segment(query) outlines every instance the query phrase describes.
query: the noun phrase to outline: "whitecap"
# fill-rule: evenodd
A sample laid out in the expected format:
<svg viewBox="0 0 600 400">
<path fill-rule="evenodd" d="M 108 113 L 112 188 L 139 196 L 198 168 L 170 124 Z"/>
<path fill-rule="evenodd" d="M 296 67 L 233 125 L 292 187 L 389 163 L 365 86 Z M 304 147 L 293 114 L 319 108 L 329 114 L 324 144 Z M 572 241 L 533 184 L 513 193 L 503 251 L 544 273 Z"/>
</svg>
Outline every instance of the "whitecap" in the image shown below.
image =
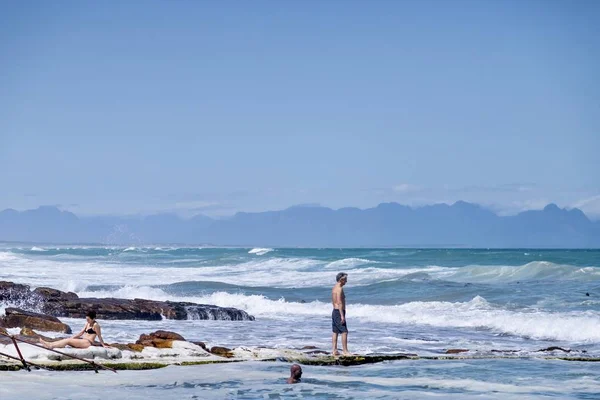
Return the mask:
<svg viewBox="0 0 600 400">
<path fill-rule="evenodd" d="M 253 248 L 247 253 L 250 254 L 254 254 L 260 256 L 268 253 L 274 251 L 274 249 L 270 248 Z"/>
</svg>

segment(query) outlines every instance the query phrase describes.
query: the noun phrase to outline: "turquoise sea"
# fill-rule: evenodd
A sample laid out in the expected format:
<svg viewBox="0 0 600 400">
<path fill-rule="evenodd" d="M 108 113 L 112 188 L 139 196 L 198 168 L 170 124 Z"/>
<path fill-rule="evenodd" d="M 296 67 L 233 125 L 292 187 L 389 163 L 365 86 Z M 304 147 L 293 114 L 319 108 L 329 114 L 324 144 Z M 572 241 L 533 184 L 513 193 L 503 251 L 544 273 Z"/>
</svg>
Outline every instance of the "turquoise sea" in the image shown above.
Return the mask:
<svg viewBox="0 0 600 400">
<path fill-rule="evenodd" d="M 0 280 L 72 291 L 83 297 L 112 297 L 183 301 L 240 308 L 257 317 L 255 321 L 101 321 L 106 341 L 134 342 L 140 334 L 163 328 L 181 333 L 185 338 L 228 347 L 266 347 L 298 348 L 309 345 L 331 350 L 330 291 L 338 271 L 350 274 L 346 288 L 350 351 L 357 353 L 385 353 L 406 352 L 426 356 L 442 355 L 449 349 L 465 349 L 472 359 L 398 361 L 352 367 L 305 367 L 302 384 L 285 385 L 290 365 L 284 362 L 251 362 L 113 373 L 57 372 L 0 372 L 0 398 L 94 399 L 99 398 L 127 399 L 282 398 L 455 399 L 600 398 L 600 372 L 597 362 L 549 360 L 546 356 L 580 355 L 586 357 L 600 357 L 600 250 L 476 249 L 300 249 L 185 247 L 159 245 L 131 247 L 10 244 L 0 244 Z M 570 351 L 542 352 L 553 345 Z M 64 319 L 74 327 L 83 321 Z"/>
</svg>

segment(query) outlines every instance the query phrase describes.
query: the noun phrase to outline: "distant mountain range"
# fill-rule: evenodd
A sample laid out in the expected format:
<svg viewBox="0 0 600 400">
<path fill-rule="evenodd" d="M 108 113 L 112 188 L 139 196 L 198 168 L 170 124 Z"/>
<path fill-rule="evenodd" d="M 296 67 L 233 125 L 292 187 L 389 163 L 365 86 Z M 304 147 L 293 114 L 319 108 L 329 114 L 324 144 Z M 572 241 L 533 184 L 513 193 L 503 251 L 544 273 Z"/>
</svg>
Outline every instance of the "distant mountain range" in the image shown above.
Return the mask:
<svg viewBox="0 0 600 400">
<path fill-rule="evenodd" d="M 97 243 L 109 245 L 135 245 L 172 243 L 253 246 L 328 247 L 385 247 L 396 246 L 407 247 L 527 247 L 600 248 L 600 221 L 593 222 L 579 209 L 561 209 L 554 204 L 549 204 L 542 210 L 526 211 L 514 216 L 500 216 L 478 205 L 460 201 L 452 205 L 439 204 L 415 208 L 394 203 L 383 203 L 370 209 L 344 208 L 336 210 L 317 206 L 296 206 L 284 210 L 253 213 L 240 212 L 227 219 L 214 219 L 201 215 L 188 219 L 181 218 L 174 214 L 160 214 L 143 217 L 78 217 L 72 213 L 50 206 L 20 212 L 10 209 L 0 212 L 0 241 L 51 243 Z"/>
</svg>

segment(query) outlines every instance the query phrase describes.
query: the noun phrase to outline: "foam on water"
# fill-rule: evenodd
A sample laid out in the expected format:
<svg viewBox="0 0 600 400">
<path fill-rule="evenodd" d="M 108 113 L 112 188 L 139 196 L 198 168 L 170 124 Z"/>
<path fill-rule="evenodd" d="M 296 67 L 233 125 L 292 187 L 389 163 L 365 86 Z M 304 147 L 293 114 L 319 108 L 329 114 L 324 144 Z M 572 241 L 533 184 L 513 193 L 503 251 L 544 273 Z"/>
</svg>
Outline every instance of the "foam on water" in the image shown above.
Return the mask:
<svg viewBox="0 0 600 400">
<path fill-rule="evenodd" d="M 452 270 L 444 271 L 443 276 L 444 279 L 463 282 L 504 283 L 521 281 L 542 280 L 568 280 L 593 281 L 600 282 L 600 268 L 592 266 L 586 267 L 580 267 L 568 265 L 562 265 L 544 261 L 536 261 L 520 266 L 468 266 Z"/>
<path fill-rule="evenodd" d="M 249 251 L 248 250 L 248 254 L 254 254 L 259 256 L 264 255 L 270 252 L 274 251 L 275 250 L 271 248 L 254 248 Z"/>
<path fill-rule="evenodd" d="M 438 328 L 462 328 L 478 330 L 485 329 L 497 334 L 511 335 L 540 340 L 556 340 L 577 343 L 600 343 L 600 313 L 595 311 L 579 312 L 550 312 L 529 308 L 518 310 L 511 310 L 489 304 L 483 297 L 477 296 L 467 302 L 412 302 L 391 306 L 356 304 L 349 305 L 349 315 L 365 323 L 372 322 L 398 326 L 413 325 L 430 326 Z M 278 319 L 287 319 L 291 317 L 315 317 L 331 315 L 331 305 L 325 302 L 315 301 L 309 303 L 289 302 L 284 299 L 272 300 L 260 295 L 248 295 L 224 292 L 215 292 L 205 296 L 182 296 L 174 297 L 157 288 L 128 286 L 112 291 L 79 292 L 80 297 L 101 297 L 144 298 L 163 301 L 170 300 L 239 308 L 254 316 Z"/>
<path fill-rule="evenodd" d="M 172 260 L 153 266 L 134 264 L 130 265 L 113 258 L 105 261 L 93 261 L 86 258 L 74 260 L 68 259 L 34 258 L 8 253 L 0 253 L 0 263 L 9 267 L 0 269 L 0 279 L 4 279 L 36 286 L 49 286 L 62 290 L 66 290 L 65 279 L 76 280 L 83 285 L 130 285 L 133 281 L 137 285 L 169 284 L 188 281 L 212 281 L 247 286 L 267 286 L 284 288 L 303 287 L 327 287 L 334 283 L 334 276 L 330 270 L 322 268 L 322 261 L 306 258 L 282 258 L 276 257 L 246 261 L 237 264 L 219 265 L 207 265 L 198 259 L 197 266 L 178 267 L 178 260 Z M 368 285 L 376 282 L 394 280 L 414 273 L 442 273 L 451 269 L 435 266 L 399 269 L 366 267 L 353 269 L 350 278 L 353 285 Z M 192 263 L 193 259 L 185 260 Z"/>
<path fill-rule="evenodd" d="M 346 269 L 350 269 L 361 265 L 370 264 L 378 264 L 379 262 L 366 259 L 356 258 L 347 258 L 345 259 L 339 260 L 328 263 L 324 268 L 330 270 Z"/>
</svg>

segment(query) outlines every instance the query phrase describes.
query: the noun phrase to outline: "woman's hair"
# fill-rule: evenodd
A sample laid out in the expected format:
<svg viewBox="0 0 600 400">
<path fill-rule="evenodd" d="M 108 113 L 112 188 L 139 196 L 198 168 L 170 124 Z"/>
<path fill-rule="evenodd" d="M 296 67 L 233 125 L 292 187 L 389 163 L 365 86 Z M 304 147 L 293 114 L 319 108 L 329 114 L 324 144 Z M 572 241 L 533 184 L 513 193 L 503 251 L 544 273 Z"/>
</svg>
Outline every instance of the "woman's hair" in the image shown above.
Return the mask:
<svg viewBox="0 0 600 400">
<path fill-rule="evenodd" d="M 86 313 L 86 317 L 88 317 L 92 319 L 93 320 L 97 319 L 96 318 L 96 312 L 92 310 Z"/>
</svg>

